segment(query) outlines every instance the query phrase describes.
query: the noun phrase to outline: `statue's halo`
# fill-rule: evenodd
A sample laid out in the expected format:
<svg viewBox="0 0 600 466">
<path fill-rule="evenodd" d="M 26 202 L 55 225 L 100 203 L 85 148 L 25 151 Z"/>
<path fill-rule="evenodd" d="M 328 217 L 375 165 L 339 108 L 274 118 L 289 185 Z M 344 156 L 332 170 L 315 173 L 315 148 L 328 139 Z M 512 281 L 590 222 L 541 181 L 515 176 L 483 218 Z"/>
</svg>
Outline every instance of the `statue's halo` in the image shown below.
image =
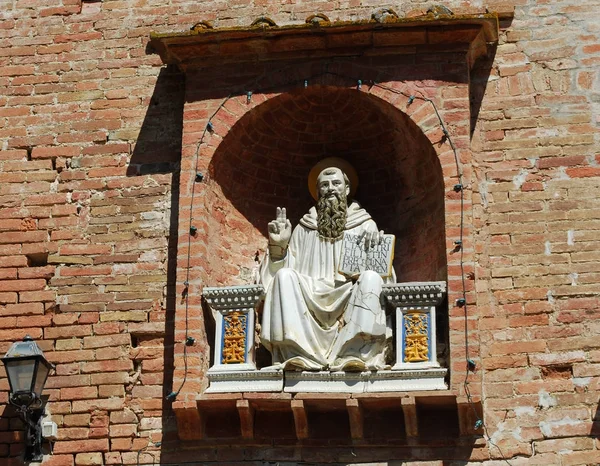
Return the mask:
<svg viewBox="0 0 600 466">
<path fill-rule="evenodd" d="M 353 197 L 356 191 L 358 184 L 358 176 L 356 171 L 352 165 L 347 161 L 338 157 L 329 157 L 319 161 L 311 170 L 308 177 L 308 187 L 312 197 L 316 200 L 318 199 L 317 186 L 317 177 L 325 169 L 334 167 L 339 169 L 346 174 L 350 182 L 350 197 Z"/>
</svg>

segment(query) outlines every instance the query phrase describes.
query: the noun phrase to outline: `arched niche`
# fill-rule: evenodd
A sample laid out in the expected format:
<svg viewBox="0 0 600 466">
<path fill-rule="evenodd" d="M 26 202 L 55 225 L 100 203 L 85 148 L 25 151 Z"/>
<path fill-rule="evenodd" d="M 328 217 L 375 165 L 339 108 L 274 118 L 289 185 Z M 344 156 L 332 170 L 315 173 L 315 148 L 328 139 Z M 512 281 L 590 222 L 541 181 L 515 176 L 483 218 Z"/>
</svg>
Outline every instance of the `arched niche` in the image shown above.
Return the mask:
<svg viewBox="0 0 600 466">
<path fill-rule="evenodd" d="M 213 258 L 207 266 L 206 284 L 231 284 L 247 282 L 251 275 L 249 271 L 256 265 L 256 252 L 262 253 L 266 245 L 267 223 L 274 218 L 276 206 L 286 207 L 293 226 L 313 203 L 307 188 L 307 175 L 317 161 L 327 156 L 338 156 L 347 159 L 355 168 L 359 176 L 359 184 L 355 199 L 363 205 L 385 232 L 396 235 L 395 269 L 399 281 L 445 280 L 447 275 L 445 242 L 444 187 L 442 169 L 434 147 L 418 126 L 404 113 L 380 98 L 358 90 L 327 86 L 312 86 L 278 95 L 255 107 L 234 123 L 216 149 L 209 165 L 209 187 L 204 196 L 205 207 L 209 212 L 208 228 L 203 242 Z M 217 114 L 213 120 L 216 125 L 226 121 L 226 116 Z M 222 261 L 218 267 L 213 260 Z"/>
</svg>

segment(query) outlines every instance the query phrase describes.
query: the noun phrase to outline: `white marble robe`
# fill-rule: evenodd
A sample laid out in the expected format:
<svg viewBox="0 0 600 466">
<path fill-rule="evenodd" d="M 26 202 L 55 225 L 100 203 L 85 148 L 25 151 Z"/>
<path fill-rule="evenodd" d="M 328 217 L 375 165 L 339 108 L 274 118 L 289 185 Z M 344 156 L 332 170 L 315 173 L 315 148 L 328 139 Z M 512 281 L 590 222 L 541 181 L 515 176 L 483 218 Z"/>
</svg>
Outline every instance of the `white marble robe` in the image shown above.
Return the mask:
<svg viewBox="0 0 600 466">
<path fill-rule="evenodd" d="M 317 231 L 316 212 L 314 207 L 300 222 L 293 232 L 285 259 L 274 261 L 268 255 L 261 265 L 260 278 L 266 292 L 261 328 L 261 342 L 272 354 L 274 367 L 279 368 L 318 370 L 347 370 L 382 369 L 385 365 L 385 354 L 387 341 L 391 336 L 384 309 L 380 303 L 381 287 L 384 281 L 377 273 L 370 271 L 364 272 L 355 282 L 338 273 L 338 263 L 341 253 L 342 241 L 330 242 L 321 239 Z M 378 231 L 375 222 L 356 202 L 349 205 L 346 230 L 358 235 L 365 231 Z"/>
</svg>

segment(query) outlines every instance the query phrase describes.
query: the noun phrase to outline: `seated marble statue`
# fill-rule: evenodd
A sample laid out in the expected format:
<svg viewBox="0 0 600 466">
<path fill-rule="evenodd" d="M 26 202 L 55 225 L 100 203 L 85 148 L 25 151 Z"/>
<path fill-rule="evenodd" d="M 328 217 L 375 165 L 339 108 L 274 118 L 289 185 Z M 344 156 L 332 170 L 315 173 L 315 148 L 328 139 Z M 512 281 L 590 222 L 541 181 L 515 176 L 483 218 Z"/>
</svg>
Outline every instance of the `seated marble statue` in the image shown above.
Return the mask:
<svg viewBox="0 0 600 466">
<path fill-rule="evenodd" d="M 261 342 L 271 352 L 274 369 L 351 371 L 387 369 L 386 357 L 391 334 L 380 298 L 383 281 L 395 281 L 395 275 L 385 280 L 376 272 L 368 270 L 353 280 L 339 273 L 338 267 L 345 230 L 362 237 L 361 246 L 366 248 L 379 243 L 383 235 L 370 215 L 356 202 L 346 201 L 355 190 L 357 177 L 351 166 L 342 159 L 330 158 L 322 161 L 313 169 L 309 178 L 309 188 L 317 202 L 293 230 L 284 208 L 277 208 L 276 219 L 268 224 L 269 243 L 267 254 L 260 268 L 260 279 L 266 291 L 261 328 Z"/>
</svg>

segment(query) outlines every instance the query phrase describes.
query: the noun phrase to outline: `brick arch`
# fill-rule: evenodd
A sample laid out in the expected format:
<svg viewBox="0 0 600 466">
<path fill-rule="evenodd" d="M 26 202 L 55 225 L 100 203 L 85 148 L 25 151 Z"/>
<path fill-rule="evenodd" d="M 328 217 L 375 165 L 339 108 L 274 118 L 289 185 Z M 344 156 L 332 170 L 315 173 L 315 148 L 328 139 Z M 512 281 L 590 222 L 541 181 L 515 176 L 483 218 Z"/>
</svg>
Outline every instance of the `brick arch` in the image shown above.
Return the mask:
<svg viewBox="0 0 600 466">
<path fill-rule="evenodd" d="M 397 237 L 395 268 L 400 281 L 446 279 L 444 195 L 444 176 L 436 145 L 442 133 L 431 105 L 418 100 L 409 106 L 399 94 L 384 90 L 378 95 L 340 87 L 316 85 L 272 96 L 254 95 L 249 106 L 245 96 L 230 99 L 212 120 L 217 144 L 208 164 L 209 188 L 204 194 L 203 202 L 209 214 L 203 243 L 207 250 L 214 251 L 221 265 L 207 264 L 204 283 L 246 282 L 257 250 L 262 251 L 266 244 L 266 224 L 273 218 L 276 206 L 285 206 L 294 225 L 312 203 L 306 184 L 308 172 L 319 159 L 332 155 L 344 157 L 354 165 L 361 179 L 355 198 L 369 211 L 381 228 Z"/>
</svg>

